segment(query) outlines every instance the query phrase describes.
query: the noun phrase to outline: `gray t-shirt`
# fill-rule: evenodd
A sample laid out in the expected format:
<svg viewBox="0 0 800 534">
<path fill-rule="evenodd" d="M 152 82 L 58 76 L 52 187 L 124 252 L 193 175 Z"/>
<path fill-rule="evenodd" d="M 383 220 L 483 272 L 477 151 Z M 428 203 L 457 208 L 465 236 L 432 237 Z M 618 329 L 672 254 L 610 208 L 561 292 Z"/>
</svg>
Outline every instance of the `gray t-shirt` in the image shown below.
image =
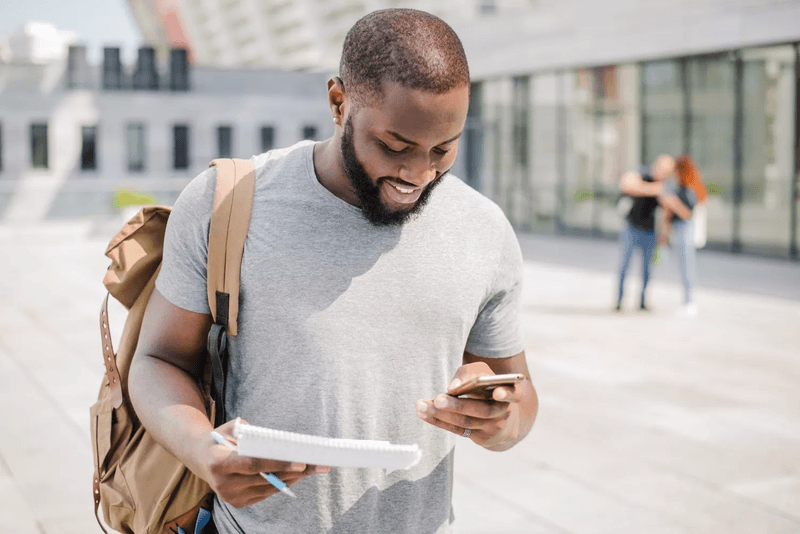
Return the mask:
<svg viewBox="0 0 800 534">
<path fill-rule="evenodd" d="M 466 351 L 485 357 L 511 357 L 524 349 L 519 316 L 522 259 L 516 235 L 499 207 L 451 175 L 444 178 L 419 216 L 402 226 L 374 227 L 359 211 L 319 184 L 313 168 L 313 142 L 308 141 L 254 157 L 257 173 L 252 215 L 241 267 L 239 335 L 229 338 L 230 359 L 226 399 L 228 418 L 240 416 L 252 424 L 327 437 L 381 440 L 399 444 L 420 444 L 423 459 L 414 468 L 389 473 L 372 469 L 333 468 L 329 474 L 308 477 L 293 486 L 297 501 L 280 494 L 241 510 L 216 500 L 213 517 L 221 533 L 389 533 L 426 534 L 450 532 L 454 435 L 420 420 L 415 411 L 416 399 L 431 399 L 446 390 Z M 155 286 L 172 304 L 191 311 L 209 314 L 206 289 L 207 243 L 216 169 L 210 167 L 187 186 L 175 204 L 168 223 L 162 269 Z"/>
</svg>

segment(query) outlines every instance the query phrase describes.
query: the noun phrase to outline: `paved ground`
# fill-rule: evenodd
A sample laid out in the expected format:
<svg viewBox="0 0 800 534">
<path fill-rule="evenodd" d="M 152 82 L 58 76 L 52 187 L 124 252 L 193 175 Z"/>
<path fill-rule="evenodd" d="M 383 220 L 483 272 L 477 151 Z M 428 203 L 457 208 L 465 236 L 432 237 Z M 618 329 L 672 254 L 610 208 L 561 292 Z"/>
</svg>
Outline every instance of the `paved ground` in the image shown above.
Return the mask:
<svg viewBox="0 0 800 534">
<path fill-rule="evenodd" d="M 706 253 L 700 256 L 699 316 L 690 318 L 675 313 L 681 295 L 674 264 L 655 271 L 651 292 L 652 314 L 633 312 L 639 282 L 637 271 L 630 275 L 626 313 L 610 313 L 614 292 L 617 252 L 615 243 L 521 235 L 526 261 L 525 314 L 529 363 L 541 400 L 540 416 L 530 437 L 507 453 L 489 453 L 463 439 L 457 448 L 454 499 L 457 534 L 497 533 L 522 534 L 721 534 L 800 533 L 800 264 Z M 102 254 L 109 237 L 80 222 L 30 229 L 0 227 L 0 515 L 5 533 L 98 533 L 91 506 L 91 449 L 88 437 L 88 406 L 94 401 L 102 373 L 97 330 L 97 314 L 104 292 L 100 282 L 108 263 Z M 112 311 L 112 330 L 123 318 L 118 307 Z"/>
</svg>

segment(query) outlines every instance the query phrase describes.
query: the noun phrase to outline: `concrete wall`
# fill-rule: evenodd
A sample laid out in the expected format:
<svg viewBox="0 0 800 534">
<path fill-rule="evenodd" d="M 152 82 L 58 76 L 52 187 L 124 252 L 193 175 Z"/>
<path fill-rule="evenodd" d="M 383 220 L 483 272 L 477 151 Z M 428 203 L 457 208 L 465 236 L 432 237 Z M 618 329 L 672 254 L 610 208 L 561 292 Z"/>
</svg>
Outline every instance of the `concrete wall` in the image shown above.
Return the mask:
<svg viewBox="0 0 800 534">
<path fill-rule="evenodd" d="M 546 0 L 538 7 L 512 17 L 500 15 L 475 22 L 453 25 L 464 44 L 473 78 L 480 79 L 560 68 L 603 65 L 683 55 L 690 55 L 740 47 L 785 42 L 800 41 L 800 0 L 619 0 L 609 1 L 587 0 Z"/>
</svg>

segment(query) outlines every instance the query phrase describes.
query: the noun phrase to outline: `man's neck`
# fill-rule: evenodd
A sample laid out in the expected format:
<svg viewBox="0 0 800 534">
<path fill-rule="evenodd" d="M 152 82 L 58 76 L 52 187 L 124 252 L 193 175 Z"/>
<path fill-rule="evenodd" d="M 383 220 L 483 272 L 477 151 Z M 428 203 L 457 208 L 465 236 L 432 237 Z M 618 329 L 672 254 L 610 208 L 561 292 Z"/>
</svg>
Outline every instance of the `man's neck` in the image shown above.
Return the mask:
<svg viewBox="0 0 800 534">
<path fill-rule="evenodd" d="M 358 206 L 357 197 L 351 186 L 349 181 L 344 173 L 341 154 L 337 137 L 332 137 L 327 140 L 317 143 L 314 148 L 313 161 L 314 171 L 317 179 L 321 185 L 330 191 L 336 196 L 351 205 Z"/>
</svg>

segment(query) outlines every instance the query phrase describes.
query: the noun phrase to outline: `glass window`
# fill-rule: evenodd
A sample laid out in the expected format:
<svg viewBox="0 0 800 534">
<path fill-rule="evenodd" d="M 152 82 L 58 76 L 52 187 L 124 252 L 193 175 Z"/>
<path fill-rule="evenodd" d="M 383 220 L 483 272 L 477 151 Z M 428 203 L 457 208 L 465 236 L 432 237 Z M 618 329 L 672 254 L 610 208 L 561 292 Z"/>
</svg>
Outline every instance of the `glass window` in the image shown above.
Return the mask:
<svg viewBox="0 0 800 534">
<path fill-rule="evenodd" d="M 3 157 L 2 159 L 3 150 L 2 123 L 0 123 L 0 171 L 2 171 L 3 167 Z"/>
<path fill-rule="evenodd" d="M 742 180 L 743 184 L 740 209 L 740 239 L 743 247 L 775 247 L 785 251 L 790 245 L 791 205 L 791 185 L 794 172 L 794 146 L 796 106 L 795 50 L 790 46 L 747 49 L 742 51 L 742 64 L 743 112 L 741 152 Z"/>
<path fill-rule="evenodd" d="M 189 87 L 188 64 L 188 57 L 187 50 L 183 49 L 172 49 L 170 53 L 170 86 L 172 91 L 188 91 Z"/>
<path fill-rule="evenodd" d="M 218 157 L 223 158 L 232 158 L 232 126 L 221 126 L 217 128 Z"/>
<path fill-rule="evenodd" d="M 304 140 L 315 140 L 317 135 L 317 128 L 314 126 L 305 126 L 302 131 L 302 135 Z"/>
<path fill-rule="evenodd" d="M 30 129 L 31 133 L 31 164 L 33 168 L 37 168 L 48 169 L 48 125 L 45 123 L 38 124 L 32 124 Z"/>
<path fill-rule="evenodd" d="M 514 161 L 515 165 L 526 171 L 529 161 L 529 150 L 530 78 L 526 77 L 516 77 L 513 81 L 513 103 L 512 126 L 512 138 Z"/>
<path fill-rule="evenodd" d="M 587 230 L 594 228 L 594 180 L 592 171 L 597 157 L 594 139 L 594 111 L 595 74 L 593 70 L 582 69 L 575 71 L 569 71 L 560 75 L 560 90 L 563 100 L 563 120 L 566 124 L 566 133 L 563 144 L 563 210 L 562 221 L 569 227 Z"/>
<path fill-rule="evenodd" d="M 685 135 L 684 128 L 684 105 L 682 69 L 679 61 L 672 60 L 645 63 L 642 72 L 642 126 L 643 146 L 642 155 L 644 160 L 640 163 L 651 164 L 662 153 L 676 155 L 682 153 Z"/>
<path fill-rule="evenodd" d="M 273 126 L 262 126 L 260 138 L 261 138 L 261 151 L 266 152 L 274 148 L 275 134 L 275 130 Z"/>
<path fill-rule="evenodd" d="M 510 79 L 510 103 L 503 119 L 508 137 L 504 144 L 509 148 L 499 150 L 499 157 L 503 157 L 503 150 L 508 150 L 507 154 L 510 160 L 503 171 L 507 176 L 503 178 L 503 185 L 506 213 L 513 225 L 522 228 L 527 228 L 533 212 L 532 201 L 532 177 L 530 173 L 530 140 L 531 106 L 530 97 L 531 80 L 530 76 L 521 76 Z"/>
<path fill-rule="evenodd" d="M 104 47 L 103 72 L 103 89 L 121 89 L 122 85 L 122 67 L 120 55 L 120 49 L 117 47 Z"/>
<path fill-rule="evenodd" d="M 82 149 L 81 170 L 92 170 L 96 169 L 96 148 L 97 126 L 83 126 L 81 130 L 82 134 Z"/>
<path fill-rule="evenodd" d="M 707 208 L 708 240 L 720 243 L 731 243 L 733 239 L 734 185 L 734 157 L 733 153 L 735 116 L 735 63 L 732 56 L 693 57 L 686 60 L 686 78 L 688 90 L 688 151 L 697 164 L 710 193 Z M 679 150 L 672 154 L 683 152 Z"/>
<path fill-rule="evenodd" d="M 540 74 L 532 78 L 531 94 L 532 118 L 530 129 L 530 183 L 532 200 L 529 224 L 532 229 L 553 231 L 558 204 L 557 200 L 559 167 L 558 162 L 558 115 L 559 93 L 557 74 Z"/>
<path fill-rule="evenodd" d="M 593 140 L 595 156 L 592 169 L 595 207 L 594 220 L 595 228 L 606 233 L 616 233 L 621 230 L 624 222 L 624 215 L 617 212 L 617 203 L 620 197 L 619 180 L 624 173 L 637 167 L 639 163 L 640 152 L 639 97 L 641 81 L 638 64 L 601 67 L 594 71 L 595 83 Z"/>
<path fill-rule="evenodd" d="M 477 190 L 481 190 L 481 176 L 483 164 L 483 154 L 484 148 L 482 115 L 483 85 L 479 82 L 474 82 L 471 87 L 467 121 L 466 121 L 463 144 L 465 159 L 465 178 L 467 183 Z"/>
<path fill-rule="evenodd" d="M 145 165 L 145 126 L 141 123 L 132 123 L 127 126 L 128 163 L 128 170 L 132 172 L 140 172 L 144 171 Z"/>
<path fill-rule="evenodd" d="M 175 125 L 173 128 L 173 168 L 177 170 L 184 169 L 188 169 L 189 165 L 189 127 L 186 125 Z"/>
</svg>

